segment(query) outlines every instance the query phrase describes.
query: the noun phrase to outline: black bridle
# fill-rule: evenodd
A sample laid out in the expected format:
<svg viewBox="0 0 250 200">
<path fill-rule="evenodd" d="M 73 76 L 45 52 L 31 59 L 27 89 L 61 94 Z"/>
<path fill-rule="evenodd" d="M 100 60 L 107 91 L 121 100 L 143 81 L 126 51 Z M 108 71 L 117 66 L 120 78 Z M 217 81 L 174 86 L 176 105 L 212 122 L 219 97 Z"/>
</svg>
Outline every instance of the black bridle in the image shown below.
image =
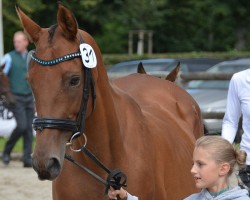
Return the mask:
<svg viewBox="0 0 250 200">
<path fill-rule="evenodd" d="M 69 131 L 73 132 L 70 141 L 83 134 L 85 127 L 86 113 L 90 90 L 91 88 L 92 100 L 92 113 L 95 105 L 96 98 L 95 85 L 94 80 L 92 76 L 91 69 L 83 65 L 84 73 L 84 83 L 83 94 L 80 109 L 76 121 L 66 119 L 56 118 L 35 118 L 33 121 L 33 127 L 37 132 L 37 130 L 41 131 L 44 129 L 60 129 Z M 108 175 L 107 179 L 105 180 L 78 162 L 73 159 L 72 156 L 66 154 L 64 158 L 75 164 L 79 167 L 84 170 L 106 186 L 105 194 L 106 192 L 106 195 L 111 185 L 115 189 L 119 189 L 123 186 L 127 187 L 126 186 L 126 175 L 118 169 L 112 171 L 108 169 L 105 165 L 86 148 L 85 143 L 78 152 L 83 152 L 100 167 L 105 171 Z M 55 65 L 62 62 L 81 57 L 81 53 L 80 51 L 72 53 L 50 60 L 42 60 L 36 56 L 35 52 L 31 52 L 31 59 L 43 66 L 47 67 Z M 80 34 L 80 44 L 84 43 L 83 39 Z"/>
<path fill-rule="evenodd" d="M 83 95 L 79 112 L 76 121 L 68 120 L 69 119 L 53 118 L 35 118 L 33 121 L 33 127 L 36 131 L 39 130 L 41 131 L 46 128 L 51 129 L 61 129 L 69 131 L 71 131 L 73 135 L 77 133 L 81 133 L 84 131 L 85 125 L 86 114 L 88 98 L 89 98 L 89 87 L 91 87 L 92 93 L 92 107 L 93 105 L 92 111 L 94 108 L 96 97 L 94 82 L 91 71 L 91 69 L 89 68 L 84 67 L 84 82 L 85 82 L 84 86 Z M 79 52 L 71 53 L 55 59 L 46 61 L 40 59 L 35 55 L 35 51 L 31 55 L 31 59 L 32 59 L 40 64 L 40 65 L 45 66 L 50 66 L 55 65 L 62 62 L 81 57 L 81 55 L 80 50 Z"/>
</svg>

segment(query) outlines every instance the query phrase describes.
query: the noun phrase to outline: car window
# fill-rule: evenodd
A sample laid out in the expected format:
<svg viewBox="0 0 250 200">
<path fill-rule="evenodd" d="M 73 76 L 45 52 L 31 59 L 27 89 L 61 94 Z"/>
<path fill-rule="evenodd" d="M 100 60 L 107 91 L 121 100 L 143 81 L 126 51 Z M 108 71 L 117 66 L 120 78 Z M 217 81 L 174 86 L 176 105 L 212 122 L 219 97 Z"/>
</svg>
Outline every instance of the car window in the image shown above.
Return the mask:
<svg viewBox="0 0 250 200">
<path fill-rule="evenodd" d="M 205 71 L 219 62 L 219 60 L 203 59 L 190 59 L 186 60 L 178 60 L 180 61 L 181 69 L 182 72 L 194 72 Z M 177 62 L 171 64 L 169 69 L 167 70 L 170 71 L 177 65 Z"/>
<path fill-rule="evenodd" d="M 228 89 L 230 80 L 195 80 L 189 82 L 187 88 L 190 89 Z M 226 73 L 234 73 L 245 70 L 249 68 L 250 68 L 250 63 L 248 64 L 238 64 L 240 63 L 234 64 L 224 63 L 220 63 L 211 68 L 207 70 L 207 72 L 214 73 L 219 73 L 217 72 Z"/>
<path fill-rule="evenodd" d="M 229 85 L 229 80 L 193 80 L 195 81 L 190 81 L 188 84 L 188 89 L 228 89 Z"/>
<path fill-rule="evenodd" d="M 146 72 L 159 71 L 166 71 L 169 65 L 170 64 L 166 62 L 164 63 L 142 63 L 144 68 Z"/>
<path fill-rule="evenodd" d="M 191 63 L 193 64 L 188 64 L 187 68 L 188 66 L 188 71 L 191 72 L 205 71 L 212 66 L 211 64 L 201 63 Z"/>
<path fill-rule="evenodd" d="M 182 63 L 180 64 L 181 70 L 181 72 L 188 72 L 188 65 L 184 63 Z M 171 71 L 177 66 L 178 62 L 173 62 L 175 63 L 171 63 L 167 68 L 166 71 Z"/>
<path fill-rule="evenodd" d="M 221 65 L 219 64 L 213 67 L 208 70 L 210 72 L 223 72 L 232 73 L 242 71 L 247 69 L 250 68 L 250 63 L 248 64 L 227 64 Z"/>
<path fill-rule="evenodd" d="M 108 68 L 108 72 L 125 73 L 136 73 L 137 71 L 137 67 L 140 62 L 142 62 L 144 68 L 146 72 L 161 71 L 168 71 L 168 67 L 173 61 L 170 59 L 168 62 L 167 60 L 163 62 L 162 61 L 156 62 L 158 61 L 153 62 L 145 61 L 142 60 L 142 61 L 139 60 L 135 62 L 129 63 L 120 63 L 112 66 Z M 176 66 L 175 64 L 174 67 Z"/>
<path fill-rule="evenodd" d="M 135 64 L 125 64 L 123 65 L 115 65 L 111 67 L 110 67 L 108 71 L 110 72 L 125 73 L 135 73 L 137 70 L 137 65 Z M 139 65 L 139 62 L 138 63 Z"/>
</svg>

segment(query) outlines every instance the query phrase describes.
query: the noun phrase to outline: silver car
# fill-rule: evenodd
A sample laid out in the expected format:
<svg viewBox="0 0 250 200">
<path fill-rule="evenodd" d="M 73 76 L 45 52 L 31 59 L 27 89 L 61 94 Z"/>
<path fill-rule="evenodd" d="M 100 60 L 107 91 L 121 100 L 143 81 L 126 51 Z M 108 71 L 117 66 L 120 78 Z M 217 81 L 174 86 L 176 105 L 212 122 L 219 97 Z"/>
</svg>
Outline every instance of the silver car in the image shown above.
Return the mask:
<svg viewBox="0 0 250 200">
<path fill-rule="evenodd" d="M 212 112 L 216 114 L 223 114 L 217 119 L 206 117 L 204 117 L 204 126 L 205 134 L 221 134 L 222 126 L 222 118 L 224 114 L 226 109 L 226 105 L 228 89 L 230 80 L 193 80 L 188 83 L 187 90 L 193 97 L 199 105 L 203 113 L 207 113 Z M 250 68 L 250 58 L 243 58 L 245 59 L 240 59 L 225 61 L 221 62 L 210 68 L 205 72 L 214 73 L 235 73 Z"/>
</svg>

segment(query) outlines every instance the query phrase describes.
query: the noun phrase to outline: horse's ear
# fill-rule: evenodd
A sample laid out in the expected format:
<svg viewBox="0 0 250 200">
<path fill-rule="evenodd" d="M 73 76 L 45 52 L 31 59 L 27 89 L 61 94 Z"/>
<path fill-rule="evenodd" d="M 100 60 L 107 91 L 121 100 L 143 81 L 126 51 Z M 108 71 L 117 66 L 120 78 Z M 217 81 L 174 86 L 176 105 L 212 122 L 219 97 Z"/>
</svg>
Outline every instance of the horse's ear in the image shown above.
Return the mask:
<svg viewBox="0 0 250 200">
<path fill-rule="evenodd" d="M 58 7 L 57 20 L 58 24 L 61 28 L 63 32 L 63 34 L 65 38 L 70 40 L 74 40 L 76 37 L 78 26 L 77 22 L 73 14 L 70 10 L 63 6 L 61 2 L 58 2 Z"/>
<path fill-rule="evenodd" d="M 143 66 L 142 62 L 141 61 L 138 65 L 137 69 L 137 73 L 146 74 L 147 74 Z"/>
<path fill-rule="evenodd" d="M 20 6 L 16 5 L 16 11 L 21 22 L 24 29 L 24 30 L 28 36 L 31 41 L 32 42 L 36 43 L 38 40 L 40 35 L 41 29 L 41 27 L 37 24 L 25 14 L 23 12 L 19 7 Z"/>
<path fill-rule="evenodd" d="M 176 78 L 177 79 L 179 71 L 180 71 L 180 62 L 178 62 L 177 66 L 169 73 L 165 79 L 171 81 L 171 82 L 175 82 Z"/>
</svg>

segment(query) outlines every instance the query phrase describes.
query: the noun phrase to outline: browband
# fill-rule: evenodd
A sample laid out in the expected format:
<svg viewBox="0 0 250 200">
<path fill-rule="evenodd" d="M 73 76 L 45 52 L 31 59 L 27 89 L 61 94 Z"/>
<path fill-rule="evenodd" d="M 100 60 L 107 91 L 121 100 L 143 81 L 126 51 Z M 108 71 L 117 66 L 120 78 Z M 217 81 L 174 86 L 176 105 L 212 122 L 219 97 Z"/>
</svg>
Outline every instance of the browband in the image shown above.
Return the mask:
<svg viewBox="0 0 250 200">
<path fill-rule="evenodd" d="M 81 54 L 79 50 L 78 52 L 67 54 L 63 56 L 50 60 L 44 60 L 40 59 L 37 57 L 36 56 L 34 51 L 31 55 L 31 58 L 40 64 L 44 66 L 53 65 L 58 64 L 58 63 L 73 59 L 79 57 L 81 57 Z"/>
</svg>

